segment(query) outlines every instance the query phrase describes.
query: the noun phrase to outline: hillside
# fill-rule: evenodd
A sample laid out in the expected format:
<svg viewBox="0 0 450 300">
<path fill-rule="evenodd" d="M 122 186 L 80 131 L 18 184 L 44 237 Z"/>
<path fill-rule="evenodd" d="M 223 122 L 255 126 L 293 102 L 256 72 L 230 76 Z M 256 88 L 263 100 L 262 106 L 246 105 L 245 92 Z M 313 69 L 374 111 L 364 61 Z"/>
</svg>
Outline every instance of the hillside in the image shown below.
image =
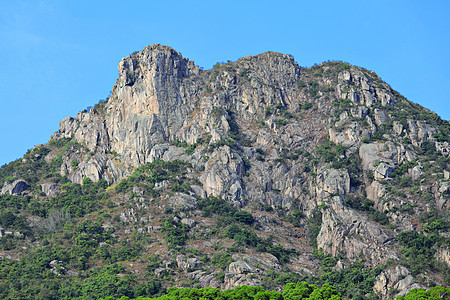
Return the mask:
<svg viewBox="0 0 450 300">
<path fill-rule="evenodd" d="M 0 296 L 5 299 L 73 298 L 128 297 L 159 295 L 168 287 L 210 287 L 227 289 L 243 285 L 260 285 L 267 289 L 279 289 L 289 282 L 306 281 L 317 284 L 332 283 L 346 298 L 371 299 L 394 297 L 413 288 L 450 285 L 449 201 L 450 193 L 450 123 L 432 112 L 404 98 L 373 72 L 341 62 L 327 62 L 308 68 L 299 67 L 292 56 L 271 52 L 241 58 L 236 62 L 218 63 L 210 70 L 203 70 L 168 46 L 152 45 L 121 60 L 118 65 L 119 77 L 108 98 L 62 121 L 48 142 L 29 150 L 23 157 L 0 168 L 1 195 L 0 204 Z"/>
</svg>

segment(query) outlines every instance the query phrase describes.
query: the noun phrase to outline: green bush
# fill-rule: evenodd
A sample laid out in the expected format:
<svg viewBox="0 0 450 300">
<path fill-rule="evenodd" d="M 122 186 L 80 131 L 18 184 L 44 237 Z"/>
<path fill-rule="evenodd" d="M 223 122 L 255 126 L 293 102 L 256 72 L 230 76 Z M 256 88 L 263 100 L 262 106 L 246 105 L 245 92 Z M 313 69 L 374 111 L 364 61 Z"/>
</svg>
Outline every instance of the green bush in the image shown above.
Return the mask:
<svg viewBox="0 0 450 300">
<path fill-rule="evenodd" d="M 176 223 L 173 219 L 169 219 L 164 222 L 162 231 L 164 231 L 166 241 L 170 250 L 177 250 L 181 246 L 183 246 L 188 239 L 189 226 L 183 223 Z"/>
<path fill-rule="evenodd" d="M 310 216 L 307 221 L 307 234 L 309 241 L 310 245 L 314 247 L 315 249 L 317 246 L 317 237 L 320 231 L 322 223 L 322 215 L 321 208 L 317 207 L 312 210 L 312 211 Z"/>
<path fill-rule="evenodd" d="M 303 109 L 301 110 L 308 110 L 313 107 L 313 104 L 310 102 L 305 102 L 306 103 L 303 103 L 301 108 Z"/>
<path fill-rule="evenodd" d="M 254 219 L 251 213 L 248 212 L 244 210 L 240 210 L 242 211 L 236 211 L 233 216 L 233 218 L 237 221 L 245 224 L 249 224 L 249 225 L 253 224 L 255 220 Z"/>
</svg>

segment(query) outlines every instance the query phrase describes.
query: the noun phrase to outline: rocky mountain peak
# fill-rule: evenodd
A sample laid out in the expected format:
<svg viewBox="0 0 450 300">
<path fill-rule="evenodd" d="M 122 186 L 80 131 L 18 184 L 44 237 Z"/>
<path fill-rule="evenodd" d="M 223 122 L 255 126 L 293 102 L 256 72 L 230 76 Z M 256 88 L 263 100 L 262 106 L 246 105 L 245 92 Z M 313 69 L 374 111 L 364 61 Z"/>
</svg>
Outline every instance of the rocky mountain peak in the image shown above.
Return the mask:
<svg viewBox="0 0 450 300">
<path fill-rule="evenodd" d="M 24 183 L 19 195 L 31 195 L 30 189 L 42 191 L 45 201 L 67 201 L 67 185 L 107 187 L 118 206 L 107 207 L 126 228 L 123 232 L 124 237 L 135 229 L 142 234 L 162 237 L 161 226 L 165 228 L 165 236 L 182 228 L 193 238 L 190 247 L 203 249 L 210 260 L 221 243 L 230 244 L 230 238 L 243 253 L 230 255 L 221 287 L 232 287 L 241 284 L 259 284 L 263 277 L 261 270 L 286 270 L 287 261 L 292 272 L 312 275 L 329 269 L 330 263 L 337 273 L 360 265 L 376 270 L 377 284 L 372 283 L 376 291 L 387 298 L 394 288 L 402 291 L 435 282 L 443 285 L 448 278 L 448 211 L 450 207 L 449 156 L 450 123 L 441 119 L 434 113 L 407 100 L 371 71 L 342 62 L 330 61 L 307 68 L 299 66 L 291 55 L 270 52 L 244 57 L 234 62 L 218 63 L 210 70 L 203 70 L 172 48 L 156 44 L 123 58 L 118 65 L 119 77 L 107 100 L 62 121 L 50 142 L 34 149 L 23 158 L 14 174 L 1 177 L 6 183 L 2 190 L 6 195 L 18 181 Z M 186 259 L 166 252 L 167 248 L 157 247 L 168 262 L 174 258 L 184 273 L 203 264 L 198 257 Z M 413 253 L 419 239 L 426 240 L 430 250 L 426 257 L 432 264 L 419 269 Z M 56 168 L 60 177 L 47 174 L 40 179 L 25 172 L 30 164 Z M 211 266 L 210 272 L 187 273 L 204 285 L 220 285 Z M 212 234 L 216 242 L 199 244 L 195 237 Z M 208 233 L 215 221 L 222 234 Z M 165 224 L 157 223 L 155 216 L 165 216 Z M 286 253 L 297 253 L 296 258 L 286 259 Z M 240 229 L 233 222 L 243 223 L 247 227 Z M 72 183 L 62 184 L 62 178 Z M 160 267 L 157 275 L 165 272 Z"/>
</svg>

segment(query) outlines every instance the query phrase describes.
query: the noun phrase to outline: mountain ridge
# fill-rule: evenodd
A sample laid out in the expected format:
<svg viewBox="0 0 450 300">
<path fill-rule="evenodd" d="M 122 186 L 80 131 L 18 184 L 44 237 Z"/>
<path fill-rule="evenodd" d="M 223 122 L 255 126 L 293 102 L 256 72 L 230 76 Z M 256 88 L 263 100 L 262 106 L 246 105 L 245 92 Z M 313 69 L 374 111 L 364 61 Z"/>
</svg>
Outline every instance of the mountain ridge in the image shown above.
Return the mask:
<svg viewBox="0 0 450 300">
<path fill-rule="evenodd" d="M 98 230 L 109 237 L 96 240 L 102 251 L 113 252 L 117 245 L 137 234 L 136 245 L 158 254 L 165 267 L 154 268 L 152 278 L 166 286 L 185 282 L 189 277 L 201 286 L 228 288 L 244 284 L 255 285 L 268 284 L 266 274 L 272 271 L 300 276 L 325 276 L 332 268 L 337 272 L 346 272 L 361 262 L 368 269 L 383 267 L 373 278 L 369 291 L 385 298 L 418 286 L 448 285 L 448 236 L 450 123 L 400 95 L 373 72 L 341 62 L 327 62 L 308 68 L 301 68 L 290 55 L 268 52 L 224 64 L 218 63 L 210 70 L 203 70 L 170 47 L 155 44 L 126 57 L 118 65 L 119 76 L 107 100 L 62 121 L 48 143 L 34 148 L 21 159 L 0 168 L 0 180 L 4 182 L 2 202 L 6 209 L 25 198 L 28 204 L 10 213 L 17 219 L 24 215 L 27 232 L 16 244 L 53 234 L 68 234 L 59 222 L 79 224 L 85 219 L 102 223 Z M 84 253 L 85 263 L 82 268 L 70 258 L 58 258 L 71 270 L 90 270 L 112 260 Z M 416 241 L 422 239 L 430 251 L 418 258 Z M 57 225 L 49 227 L 53 212 L 59 212 Z M 176 277 L 175 283 L 162 279 L 166 271 Z M 157 258 L 145 258 L 141 249 L 140 259 L 148 264 Z M 226 265 L 212 263 L 219 257 L 226 258 Z M 10 253 L 24 257 L 20 250 L 13 248 Z M 94 213 L 97 208 L 108 218 Z M 127 266 L 128 273 L 140 274 Z M 165 240 L 157 244 L 152 239 Z"/>
</svg>

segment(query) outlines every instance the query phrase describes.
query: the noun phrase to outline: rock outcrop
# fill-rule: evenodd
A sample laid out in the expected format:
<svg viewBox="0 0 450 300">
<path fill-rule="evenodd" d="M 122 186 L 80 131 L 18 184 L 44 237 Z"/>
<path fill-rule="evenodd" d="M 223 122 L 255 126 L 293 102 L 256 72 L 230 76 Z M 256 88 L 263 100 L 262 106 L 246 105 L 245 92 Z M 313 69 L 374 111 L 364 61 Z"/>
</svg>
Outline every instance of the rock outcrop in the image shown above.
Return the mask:
<svg viewBox="0 0 450 300">
<path fill-rule="evenodd" d="M 325 252 L 335 256 L 342 252 L 348 259 L 357 260 L 363 257 L 369 261 L 383 263 L 390 259 L 398 259 L 399 257 L 394 250 L 393 244 L 395 243 L 394 235 L 379 225 L 370 221 L 364 216 L 344 206 L 343 202 L 339 196 L 334 196 L 322 214 L 322 222 L 321 229 L 317 237 L 317 241 L 318 247 L 323 249 Z"/>
<path fill-rule="evenodd" d="M 402 266 L 396 266 L 392 267 L 389 267 L 376 277 L 376 281 L 374 286 L 374 290 L 384 298 L 382 299 L 395 298 L 401 295 L 403 296 L 412 289 L 417 288 L 423 288 L 423 286 L 415 282 L 414 278 L 410 274 L 409 270 Z"/>
<path fill-rule="evenodd" d="M 30 186 L 27 182 L 22 179 L 18 179 L 10 183 L 5 183 L 1 191 L 1 194 L 20 195 L 25 191 L 30 188 Z"/>
</svg>

